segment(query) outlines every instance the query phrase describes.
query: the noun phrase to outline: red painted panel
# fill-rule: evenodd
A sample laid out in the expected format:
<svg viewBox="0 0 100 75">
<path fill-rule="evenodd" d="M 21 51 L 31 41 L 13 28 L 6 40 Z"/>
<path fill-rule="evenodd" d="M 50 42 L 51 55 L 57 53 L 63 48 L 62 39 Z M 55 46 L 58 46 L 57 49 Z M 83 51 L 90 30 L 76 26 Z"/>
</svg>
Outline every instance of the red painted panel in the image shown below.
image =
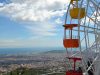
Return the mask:
<svg viewBox="0 0 100 75">
<path fill-rule="evenodd" d="M 79 46 L 79 39 L 64 39 L 63 42 L 64 47 L 67 48 L 78 48 Z"/>
<path fill-rule="evenodd" d="M 67 75 L 83 75 L 83 73 L 82 72 L 70 70 L 71 71 L 67 71 L 66 74 Z"/>
</svg>

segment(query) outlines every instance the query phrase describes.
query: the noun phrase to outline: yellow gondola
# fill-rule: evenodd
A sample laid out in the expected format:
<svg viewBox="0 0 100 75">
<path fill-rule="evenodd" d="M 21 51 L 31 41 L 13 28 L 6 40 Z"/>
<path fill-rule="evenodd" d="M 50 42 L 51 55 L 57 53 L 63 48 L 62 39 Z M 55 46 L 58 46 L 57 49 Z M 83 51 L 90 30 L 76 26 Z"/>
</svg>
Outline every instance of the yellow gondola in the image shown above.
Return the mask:
<svg viewBox="0 0 100 75">
<path fill-rule="evenodd" d="M 71 0 L 71 3 L 73 3 L 73 1 L 80 1 L 78 0 Z"/>
<path fill-rule="evenodd" d="M 73 8 L 71 9 L 70 10 L 70 14 L 71 18 L 76 19 L 78 19 L 78 15 L 80 19 L 85 17 L 86 13 L 85 12 L 85 8 Z M 79 16 L 79 14 L 80 14 L 80 15 Z"/>
</svg>

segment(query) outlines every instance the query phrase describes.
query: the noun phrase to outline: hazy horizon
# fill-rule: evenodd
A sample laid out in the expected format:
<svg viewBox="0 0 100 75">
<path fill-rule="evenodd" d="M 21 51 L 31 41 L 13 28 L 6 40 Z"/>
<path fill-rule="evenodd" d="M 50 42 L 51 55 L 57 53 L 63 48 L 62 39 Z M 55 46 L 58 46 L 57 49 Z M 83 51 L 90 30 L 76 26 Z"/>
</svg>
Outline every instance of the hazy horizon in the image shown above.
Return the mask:
<svg viewBox="0 0 100 75">
<path fill-rule="evenodd" d="M 62 50 L 63 52 L 64 48 L 59 47 L 61 48 L 0 48 L 0 55 L 24 55 L 26 54 L 31 55 L 29 54 L 33 55 L 31 54 L 37 54 L 38 53 L 50 51 L 57 50 Z"/>
</svg>

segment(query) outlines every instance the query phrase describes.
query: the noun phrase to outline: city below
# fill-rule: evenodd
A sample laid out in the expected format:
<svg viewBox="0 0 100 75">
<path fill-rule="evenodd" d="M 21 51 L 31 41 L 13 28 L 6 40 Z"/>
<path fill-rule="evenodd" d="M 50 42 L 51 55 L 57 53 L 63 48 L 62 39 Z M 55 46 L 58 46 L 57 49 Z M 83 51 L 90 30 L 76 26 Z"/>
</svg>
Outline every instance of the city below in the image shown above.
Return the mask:
<svg viewBox="0 0 100 75">
<path fill-rule="evenodd" d="M 6 55 L 0 56 L 0 75 L 4 75 L 19 68 L 35 69 L 46 69 L 46 68 L 48 69 L 48 73 L 57 72 L 64 72 L 66 68 L 65 65 L 66 67 L 65 62 L 66 62 L 65 59 L 66 54 L 64 50 L 51 50 L 53 51 L 42 52 L 35 54 L 31 55 L 33 54 L 29 55 Z"/>
</svg>

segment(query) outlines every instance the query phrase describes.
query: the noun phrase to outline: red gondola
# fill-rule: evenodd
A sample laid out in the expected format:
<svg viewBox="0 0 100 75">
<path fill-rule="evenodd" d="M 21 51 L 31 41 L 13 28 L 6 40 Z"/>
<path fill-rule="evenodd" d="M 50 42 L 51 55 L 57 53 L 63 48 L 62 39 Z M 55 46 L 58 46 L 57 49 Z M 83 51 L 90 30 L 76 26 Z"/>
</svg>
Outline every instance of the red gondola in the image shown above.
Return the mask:
<svg viewBox="0 0 100 75">
<path fill-rule="evenodd" d="M 73 28 L 79 26 L 76 24 L 66 24 L 65 26 L 64 24 L 65 32 L 65 36 L 63 40 L 63 44 L 65 48 L 75 48 L 79 47 L 79 39 L 71 37 L 73 36 L 72 34 L 72 30 Z M 69 30 L 71 32 L 71 36 L 70 38 L 66 38 L 66 30 Z"/>
<path fill-rule="evenodd" d="M 72 57 L 68 57 L 69 60 L 73 60 L 74 62 L 74 67 L 73 65 L 74 69 L 72 70 L 66 71 L 66 75 L 83 75 L 83 74 L 82 70 L 76 70 L 76 63 L 77 61 L 81 61 L 81 58 Z"/>
</svg>

